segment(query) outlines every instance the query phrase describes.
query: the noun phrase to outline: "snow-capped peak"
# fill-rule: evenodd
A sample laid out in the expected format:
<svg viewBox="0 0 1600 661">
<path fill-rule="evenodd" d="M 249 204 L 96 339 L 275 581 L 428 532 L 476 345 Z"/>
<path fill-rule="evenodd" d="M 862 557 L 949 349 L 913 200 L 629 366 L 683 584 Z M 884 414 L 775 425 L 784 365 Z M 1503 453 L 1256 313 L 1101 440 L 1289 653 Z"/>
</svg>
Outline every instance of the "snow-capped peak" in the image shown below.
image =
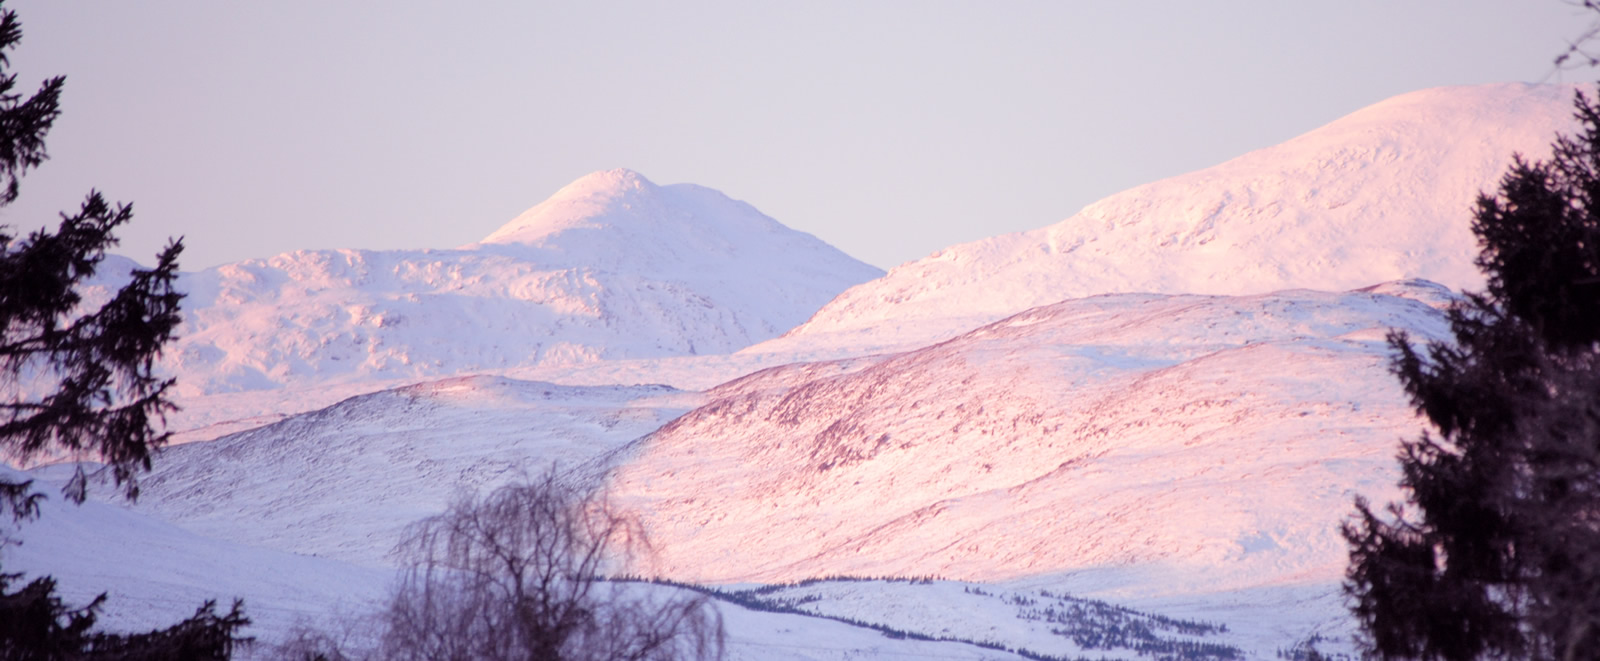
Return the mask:
<svg viewBox="0 0 1600 661">
<path fill-rule="evenodd" d="M 185 325 L 168 361 L 188 395 L 366 381 L 379 382 L 599 360 L 731 352 L 794 327 L 844 288 L 882 275 L 882 271 L 847 256 L 813 236 L 787 228 L 751 206 L 709 188 L 688 184 L 658 186 L 634 171 L 617 169 L 586 175 L 530 209 L 480 243 L 453 250 L 393 251 L 304 251 L 226 265 L 185 276 Z"/>
<path fill-rule="evenodd" d="M 566 185 L 549 198 L 521 214 L 486 237 L 481 243 L 531 243 L 573 227 L 597 226 L 596 219 L 615 217 L 615 212 L 628 209 L 640 204 L 651 207 L 650 200 L 659 193 L 661 188 L 639 173 L 624 167 L 590 173 Z"/>
<path fill-rule="evenodd" d="M 884 278 L 850 289 L 793 334 L 835 333 L 900 324 L 926 329 L 919 341 L 943 340 L 969 325 L 1071 297 L 1123 292 L 1253 294 L 1300 287 L 1349 289 L 1389 280 L 1421 277 L 1461 290 L 1483 286 L 1473 259 L 1479 248 L 1470 230 L 1471 204 L 1480 191 L 1493 191 L 1516 152 L 1533 159 L 1546 157 L 1553 136 L 1572 127 L 1572 85 L 1503 84 L 1429 89 L 1389 99 L 1279 145 L 1252 152 L 1213 167 L 1130 189 L 1095 203 L 1056 225 L 955 246 L 895 268 Z M 961 316 L 961 324 L 939 323 L 952 315 Z"/>
<path fill-rule="evenodd" d="M 632 190 L 655 189 L 655 184 L 636 171 L 626 168 L 614 168 L 609 170 L 597 171 L 581 177 L 559 190 L 551 199 L 576 196 L 613 195 Z"/>
</svg>

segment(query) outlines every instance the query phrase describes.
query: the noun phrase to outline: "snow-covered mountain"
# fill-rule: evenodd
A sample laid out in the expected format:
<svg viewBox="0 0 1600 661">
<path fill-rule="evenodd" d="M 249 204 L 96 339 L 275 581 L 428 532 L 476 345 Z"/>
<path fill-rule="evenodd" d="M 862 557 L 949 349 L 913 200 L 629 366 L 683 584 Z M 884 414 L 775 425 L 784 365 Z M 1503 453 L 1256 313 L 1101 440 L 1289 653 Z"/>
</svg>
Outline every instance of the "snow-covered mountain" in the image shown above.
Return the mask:
<svg viewBox="0 0 1600 661">
<path fill-rule="evenodd" d="M 490 488 L 555 460 L 571 465 L 608 454 L 631 438 L 704 401 L 704 395 L 657 386 L 571 387 L 493 377 L 459 377 L 365 395 L 249 432 L 167 449 L 145 481 L 139 506 L 92 501 L 81 508 L 47 502 L 46 524 L 25 526 L 6 558 L 8 570 L 56 574 L 68 603 L 83 603 L 109 590 L 104 619 L 116 628 L 147 629 L 177 620 L 203 600 L 243 596 L 262 643 L 244 658 L 273 658 L 271 646 L 295 625 L 347 626 L 340 618 L 381 609 L 391 575 L 389 553 L 405 523 L 438 511 L 459 491 Z M 1219 632 L 1216 620 L 1202 627 L 1037 588 L 1018 590 L 969 584 L 848 580 L 770 589 L 724 589 L 718 605 L 729 623 L 730 659 L 843 659 L 884 655 L 924 658 L 1021 659 L 994 646 L 1073 656 L 1136 659 L 1138 644 L 1211 644 L 1223 649 L 1273 649 L 1303 637 L 1308 625 L 1297 620 Z M 65 467 L 46 467 L 18 477 L 39 479 L 53 489 L 69 474 Z M 128 549 L 109 565 L 98 542 L 108 535 Z M 800 369 L 816 376 L 853 367 L 828 365 Z M 1150 640 L 1127 634 L 1130 622 L 1150 629 Z M 880 629 L 908 632 L 922 640 L 881 636 Z M 1047 616 L 1034 606 L 1040 599 L 1060 610 Z"/>
<path fill-rule="evenodd" d="M 1336 588 L 1346 557 L 1335 527 L 1358 492 L 1380 502 L 1395 496 L 1394 444 L 1420 427 L 1388 368 L 1387 330 L 1441 338 L 1452 288 L 1479 286 L 1467 220 L 1473 194 L 1495 184 L 1514 150 L 1541 157 L 1553 133 L 1568 126 L 1570 87 L 1505 85 L 1431 90 L 1391 99 L 1279 146 L 1108 198 L 1053 227 L 957 246 L 831 297 L 880 273 L 709 189 L 656 185 L 625 169 L 586 176 L 477 243 L 446 251 L 304 251 L 185 275 L 187 326 L 169 358 L 190 403 L 203 398 L 217 440 L 163 450 L 136 507 L 54 508 L 8 552 L 6 570 L 59 574 L 74 596 L 109 587 L 123 603 L 165 605 L 156 617 L 119 603 L 111 622 L 156 623 L 207 595 L 208 577 L 262 606 L 270 637 L 341 590 L 379 600 L 393 542 L 405 523 L 442 509 L 456 489 L 491 486 L 557 459 L 605 475 L 615 502 L 638 513 L 654 539 L 648 570 L 685 581 L 784 581 L 834 575 L 935 576 L 962 581 L 841 581 L 727 590 L 839 620 L 821 625 L 727 607 L 739 658 L 1021 657 L 940 637 L 1075 657 L 1137 658 L 1133 647 L 1104 652 L 1063 635 L 1042 607 L 1136 617 L 1061 594 L 1063 590 L 1236 628 L 1183 635 L 1264 659 L 1310 634 L 1348 631 Z M 116 567 L 84 549 L 109 536 L 140 549 Z M 932 640 L 891 642 L 843 620 L 913 632 Z M 58 483 L 61 466 L 28 473 Z"/>
<path fill-rule="evenodd" d="M 853 333 L 923 342 L 943 339 L 987 321 L 1068 298 L 1110 293 L 1256 294 L 1293 288 L 1349 289 L 1397 279 L 1424 278 L 1458 289 L 1481 287 L 1482 279 L 1472 262 L 1478 248 L 1468 226 L 1475 195 L 1495 190 L 1515 152 L 1543 159 L 1556 132 L 1572 128 L 1573 85 L 1507 84 L 1429 89 L 1388 99 L 1279 145 L 1255 151 L 1210 168 L 1133 188 L 1094 203 L 1056 225 L 954 246 L 892 269 L 886 277 L 849 289 L 791 335 Z"/>
<path fill-rule="evenodd" d="M 1334 591 L 1346 552 L 1334 529 L 1356 492 L 1380 499 L 1394 495 L 1393 443 L 1418 425 L 1387 369 L 1383 334 L 1392 326 L 1439 337 L 1448 290 L 1426 282 L 1399 282 L 1343 293 L 1296 291 L 1245 297 L 1132 294 L 1090 297 L 1044 306 L 918 351 L 770 368 L 701 393 L 654 386 L 575 387 L 494 377 L 459 377 L 365 395 L 263 428 L 163 451 L 132 514 L 210 540 L 196 548 L 236 548 L 251 557 L 314 556 L 360 568 L 383 567 L 403 525 L 440 509 L 459 488 L 487 488 L 554 460 L 608 464 L 613 498 L 640 513 L 658 551 L 644 567 L 681 581 L 775 581 L 834 575 L 925 576 L 994 582 L 1010 596 L 952 598 L 961 585 L 842 584 L 806 595 L 805 611 L 929 634 L 1071 655 L 1093 652 L 1053 635 L 1016 601 L 1064 591 L 1227 624 L 1247 635 L 1204 638 L 1261 653 L 1346 624 Z M 172 563 L 153 559 L 121 580 L 101 571 L 83 585 L 138 581 Z M 12 567 L 48 572 L 60 559 L 29 551 Z M 93 532 L 43 536 L 54 549 Z M 301 603 L 273 591 L 272 605 Z M 146 523 L 116 523 L 142 535 Z"/>
<path fill-rule="evenodd" d="M 775 336 L 796 325 L 839 292 L 883 273 L 809 235 L 786 228 L 749 205 L 707 188 L 686 184 L 659 186 L 630 170 L 611 170 L 582 177 L 477 243 L 450 250 L 390 251 L 344 250 L 303 251 L 216 267 L 183 276 L 185 322 L 168 360 L 186 396 L 367 380 L 408 379 L 605 359 L 724 353 Z"/>
<path fill-rule="evenodd" d="M 141 481 L 140 509 L 197 533 L 251 546 L 326 557 L 382 566 L 406 524 L 442 511 L 456 493 L 492 488 L 515 479 L 528 479 L 553 464 L 574 466 L 654 430 L 704 400 L 701 395 L 657 385 L 578 387 L 484 376 L 456 377 L 358 396 L 320 410 L 292 416 L 280 422 L 208 442 L 179 445 L 162 451 L 154 471 Z"/>
<path fill-rule="evenodd" d="M 494 377 L 459 377 L 365 395 L 249 432 L 167 449 L 143 483 L 141 502 L 124 516 L 98 506 L 83 518 L 66 509 L 49 513 L 70 526 L 23 536 L 32 549 L 12 554 L 14 569 L 66 573 L 76 590 L 119 585 L 118 598 L 136 604 L 154 592 L 177 605 L 216 595 L 199 588 L 213 561 L 187 566 L 160 554 L 120 569 L 88 571 L 94 558 L 57 554 L 109 525 L 130 538 L 225 554 L 293 571 L 312 555 L 315 581 L 351 584 L 351 598 L 381 600 L 381 571 L 404 524 L 442 509 L 457 490 L 490 487 L 556 460 L 609 466 L 613 498 L 641 514 L 657 551 L 642 567 L 682 581 L 776 581 L 835 575 L 940 576 L 966 583 L 847 582 L 761 594 L 811 613 L 952 640 L 985 641 L 1049 654 L 1135 658 L 1132 648 L 1091 648 L 1062 633 L 1031 602 L 1101 612 L 1114 625 L 1121 611 L 1056 595 L 1087 595 L 1155 612 L 1226 624 L 1237 633 L 1198 636 L 1193 641 L 1240 647 L 1255 659 L 1316 632 L 1339 634 L 1347 626 L 1334 591 L 1345 554 L 1334 528 L 1356 492 L 1380 499 L 1393 495 L 1393 444 L 1418 425 L 1385 367 L 1384 332 L 1393 326 L 1439 337 L 1448 290 L 1426 282 L 1399 282 L 1343 293 L 1291 291 L 1259 296 L 1106 295 L 1044 306 L 918 351 L 770 368 L 698 394 L 659 386 L 575 387 Z M 276 636 L 306 600 L 293 594 L 294 577 L 269 573 L 271 584 L 233 578 L 223 583 L 270 608 L 266 636 Z M 798 647 L 783 657 L 744 630 L 741 658 L 842 658 L 866 649 L 860 641 L 834 654 Z M 814 628 L 790 619 L 778 629 Z"/>
<path fill-rule="evenodd" d="M 900 581 L 845 580 L 784 587 L 724 590 L 715 603 L 726 624 L 729 661 L 812 661 L 875 658 L 924 658 L 1017 661 L 1046 653 L 1130 660 L 1148 656 L 1135 646 L 1150 643 L 1211 643 L 1224 654 L 1192 655 L 1188 658 L 1238 658 L 1225 653 L 1242 649 L 1262 658 L 1304 633 L 1302 628 L 1263 627 L 1250 622 L 1218 632 L 1217 611 L 1182 615 L 1207 621 L 1185 621 L 1039 589 L 1013 590 L 992 586 Z M 100 625 L 121 631 L 143 631 L 166 626 L 192 614 L 195 606 L 211 598 L 225 604 L 241 596 L 251 623 L 244 631 L 258 640 L 235 655 L 240 659 L 284 659 L 275 645 L 296 628 L 314 626 L 353 645 L 362 645 L 371 631 L 365 615 L 383 608 L 394 573 L 390 569 L 236 543 L 221 537 L 199 535 L 147 513 L 93 500 L 81 506 L 45 501 L 43 522 L 22 527 L 22 544 L 7 547 L 5 570 L 54 574 L 60 596 L 69 605 L 84 605 L 103 593 L 109 598 L 98 611 Z M 16 475 L 0 466 L 0 477 L 42 479 L 57 489 L 65 474 L 48 470 Z M 677 592 L 671 587 L 634 584 L 629 589 Z M 107 538 L 116 540 L 115 560 L 108 563 Z M 1029 650 L 1033 656 L 1007 653 L 1000 647 Z"/>
<path fill-rule="evenodd" d="M 1163 576 L 1146 589 L 1160 593 L 1202 593 L 1298 582 L 1337 583 L 1346 550 L 1335 529 L 1356 492 L 1379 498 L 1393 494 L 1395 441 L 1420 429 L 1387 365 L 1386 329 L 1405 328 L 1422 337 L 1440 337 L 1448 289 L 1410 280 L 1340 294 L 1299 290 L 1244 297 L 1138 294 L 1095 296 L 1036 308 L 930 347 L 877 359 L 772 368 L 712 389 L 709 402 L 638 442 L 616 467 L 609 484 L 617 501 L 639 514 L 661 550 L 655 570 L 687 581 L 774 581 L 835 574 L 945 577 L 962 580 L 1002 580 L 1107 567 L 1134 567 Z"/>
</svg>

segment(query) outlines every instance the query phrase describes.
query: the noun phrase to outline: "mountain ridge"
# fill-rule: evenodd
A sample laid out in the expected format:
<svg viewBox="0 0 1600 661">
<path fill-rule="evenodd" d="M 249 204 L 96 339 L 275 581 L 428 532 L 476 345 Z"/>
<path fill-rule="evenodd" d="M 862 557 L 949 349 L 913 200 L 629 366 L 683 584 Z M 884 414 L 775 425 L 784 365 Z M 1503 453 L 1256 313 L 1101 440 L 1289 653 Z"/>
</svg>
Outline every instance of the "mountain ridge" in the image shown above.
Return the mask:
<svg viewBox="0 0 1600 661">
<path fill-rule="evenodd" d="M 773 346 L 799 336 L 857 331 L 915 321 L 930 330 L 906 334 L 910 341 L 928 342 L 950 337 L 971 325 L 1063 299 L 1107 293 L 1178 293 L 1248 295 L 1295 288 L 1351 289 L 1389 280 L 1425 278 L 1458 290 L 1482 287 L 1482 279 L 1473 263 L 1478 245 L 1468 229 L 1473 199 L 1479 191 L 1495 189 L 1515 151 L 1533 159 L 1545 156 L 1556 133 L 1573 125 L 1571 101 L 1576 85 L 1501 84 L 1427 89 L 1385 100 L 1278 145 L 1251 152 L 1212 167 L 1129 189 L 1091 204 L 1064 221 L 1045 227 L 957 245 L 891 269 L 885 277 L 847 290 Z M 960 324 L 940 324 L 941 317 L 962 314 Z"/>
<path fill-rule="evenodd" d="M 781 581 L 831 574 L 918 576 L 991 581 L 1109 566 L 1208 567 L 1171 591 L 1217 591 L 1285 580 L 1337 581 L 1345 553 L 1335 527 L 1354 487 L 1376 497 L 1394 492 L 1393 439 L 1413 431 L 1416 418 L 1387 370 L 1387 331 L 1402 327 L 1418 338 L 1443 337 L 1447 290 L 1430 282 L 1408 281 L 1343 292 L 1294 290 L 1251 296 L 1107 294 L 1038 307 L 931 346 L 854 363 L 801 364 L 770 370 L 709 390 L 706 404 L 674 420 L 620 454 L 608 487 L 616 503 L 637 514 L 661 549 L 655 569 L 674 578 L 714 582 Z"/>
<path fill-rule="evenodd" d="M 1337 587 L 1348 554 L 1336 526 L 1357 493 L 1379 502 L 1397 497 L 1394 443 L 1422 426 L 1389 371 L 1388 331 L 1402 328 L 1419 340 L 1448 338 L 1443 311 L 1470 284 L 1376 279 L 1375 272 L 1461 274 L 1472 262 L 1453 232 L 1467 217 L 1450 197 L 1497 175 L 1509 144 L 1547 144 L 1567 87 L 1505 85 L 1429 90 L 1383 102 L 1274 148 L 1112 196 L 1053 226 L 954 247 L 825 300 L 873 270 L 845 257 L 821 264 L 797 232 L 758 242 L 776 222 L 717 192 L 691 185 L 659 186 L 626 169 L 585 176 L 473 245 L 423 251 L 300 251 L 185 276 L 200 319 L 171 355 L 194 395 L 234 397 L 233 410 L 295 400 L 316 387 L 368 388 L 383 378 L 424 383 L 368 393 L 217 440 L 164 449 L 135 513 L 238 547 L 332 557 L 359 567 L 381 566 L 405 522 L 442 509 L 453 487 L 488 488 L 554 456 L 607 475 L 614 504 L 637 513 L 657 548 L 648 568 L 679 581 L 785 581 L 825 575 L 939 576 L 1179 603 L 1189 612 L 1227 610 L 1275 636 L 1249 647 L 1264 658 L 1300 639 L 1307 622 L 1348 630 Z M 862 593 L 967 594 L 960 585 L 907 586 L 831 587 L 810 608 L 844 614 L 893 610 L 904 604 L 859 601 Z M 747 372 L 704 391 L 641 385 L 659 374 L 728 374 Z M 1292 286 L 1259 293 L 1162 293 L 1159 289 L 1274 285 Z M 82 561 L 68 568 L 110 583 L 140 581 Z M 782 332 L 810 299 L 816 312 L 804 326 L 752 347 L 747 342 Z M 1356 284 L 1342 289 L 1302 280 L 1330 273 Z M 88 524 L 61 535 L 61 544 L 101 533 Z M 798 272 L 805 283 L 786 293 L 769 290 Z M 49 554 L 33 555 L 29 571 L 53 571 Z M 589 386 L 526 375 L 558 371 Z M 956 604 L 939 616 L 967 622 Z M 1367 240 L 1399 245 L 1373 253 Z"/>
<path fill-rule="evenodd" d="M 726 353 L 777 335 L 799 323 L 844 288 L 882 274 L 806 233 L 790 230 L 749 205 L 698 185 L 657 186 L 629 169 L 586 175 L 476 244 L 441 250 L 306 250 L 225 265 L 181 276 L 180 287 L 187 292 L 183 324 L 166 360 L 186 396 L 352 381 L 434 378 L 463 373 L 630 358 Z"/>
</svg>

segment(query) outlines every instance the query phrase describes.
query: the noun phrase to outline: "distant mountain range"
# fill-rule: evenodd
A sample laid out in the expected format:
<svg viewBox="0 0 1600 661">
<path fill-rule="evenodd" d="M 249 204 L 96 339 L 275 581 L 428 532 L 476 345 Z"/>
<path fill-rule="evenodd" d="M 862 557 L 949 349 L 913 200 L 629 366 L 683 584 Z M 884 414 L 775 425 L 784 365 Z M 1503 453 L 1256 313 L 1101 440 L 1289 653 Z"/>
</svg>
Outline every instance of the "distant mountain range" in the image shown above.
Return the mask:
<svg viewBox="0 0 1600 661">
<path fill-rule="evenodd" d="M 1472 262 L 1479 249 L 1469 227 L 1476 194 L 1495 190 L 1515 153 L 1543 159 L 1556 133 L 1574 127 L 1572 99 L 1577 86 L 1508 84 L 1428 89 L 1383 101 L 1281 144 L 1256 151 L 1206 169 L 1143 185 L 1105 198 L 1054 225 L 954 246 L 892 269 L 886 277 L 852 287 L 791 335 L 864 332 L 888 326 L 908 341 L 935 341 L 1016 312 L 1070 298 L 1109 293 L 1257 294 L 1293 288 L 1346 290 L 1399 279 L 1424 278 L 1457 289 L 1480 288 L 1483 280 Z"/>
<path fill-rule="evenodd" d="M 1187 569 L 1186 589 L 1215 591 L 1290 580 L 1338 581 L 1346 554 L 1336 528 L 1355 492 L 1393 494 L 1395 440 L 1419 430 L 1407 401 L 1387 369 L 1386 330 L 1401 327 L 1422 338 L 1447 336 L 1439 304 L 1449 300 L 1448 290 L 1416 280 L 1341 293 L 1296 290 L 1253 296 L 1122 294 L 1089 297 L 1038 307 L 920 350 L 834 365 L 795 365 L 765 370 L 710 390 L 708 402 L 637 442 L 616 464 L 610 492 L 639 515 L 660 547 L 658 570 L 666 575 L 702 581 L 786 581 L 821 575 L 936 576 L 962 580 L 1000 580 L 1117 565 Z"/>
<path fill-rule="evenodd" d="M 844 288 L 882 275 L 882 271 L 851 258 L 810 235 L 787 228 L 744 203 L 707 188 L 687 184 L 658 186 L 631 170 L 614 170 L 581 177 L 478 243 L 449 250 L 391 251 L 345 250 L 303 251 L 236 263 L 183 275 L 185 321 L 168 360 L 187 396 L 379 379 L 420 379 L 489 370 L 624 358 L 726 353 L 775 336 L 796 325 Z"/>
<path fill-rule="evenodd" d="M 717 192 L 693 185 L 658 186 L 626 169 L 587 175 L 476 244 L 441 251 L 303 251 L 186 274 L 186 322 L 167 359 L 187 397 L 249 431 L 170 448 L 157 457 L 138 507 L 56 508 L 7 555 L 6 571 L 54 572 L 75 595 L 111 588 L 114 602 L 190 610 L 215 582 L 262 601 L 263 637 L 279 636 L 305 608 L 337 609 L 324 598 L 347 578 L 353 592 L 379 599 L 388 554 L 406 522 L 441 509 L 456 490 L 491 487 L 555 459 L 601 477 L 612 503 L 635 514 L 654 542 L 644 567 L 677 581 L 772 582 L 838 575 L 945 577 L 966 583 L 836 581 L 755 592 L 794 612 L 746 637 L 735 658 L 840 659 L 892 654 L 1011 659 L 1007 647 L 1070 657 L 1138 658 L 1132 646 L 1108 651 L 1063 634 L 1037 604 L 1180 628 L 1177 621 L 1060 596 L 1065 591 L 1233 627 L 1197 626 L 1195 635 L 1258 659 L 1317 639 L 1347 652 L 1350 623 L 1337 591 L 1346 552 L 1335 528 L 1358 493 L 1380 502 L 1396 496 L 1395 444 L 1421 427 L 1388 367 L 1387 331 L 1402 328 L 1418 339 L 1446 337 L 1443 310 L 1466 288 L 1481 287 L 1468 226 L 1474 194 L 1495 188 L 1514 152 L 1541 158 L 1556 131 L 1569 128 L 1572 86 L 1492 85 L 1428 90 L 1393 98 L 1275 147 L 1112 196 L 1053 226 L 952 247 L 884 274 Z M 820 646 L 800 611 L 917 632 L 926 647 Z M 141 549 L 118 567 L 89 550 L 112 541 Z M 107 613 L 108 621 L 140 623 L 151 617 L 138 606 Z M 60 466 L 31 470 L 44 484 L 61 480 Z M 729 604 L 730 623 L 757 619 Z"/>
</svg>

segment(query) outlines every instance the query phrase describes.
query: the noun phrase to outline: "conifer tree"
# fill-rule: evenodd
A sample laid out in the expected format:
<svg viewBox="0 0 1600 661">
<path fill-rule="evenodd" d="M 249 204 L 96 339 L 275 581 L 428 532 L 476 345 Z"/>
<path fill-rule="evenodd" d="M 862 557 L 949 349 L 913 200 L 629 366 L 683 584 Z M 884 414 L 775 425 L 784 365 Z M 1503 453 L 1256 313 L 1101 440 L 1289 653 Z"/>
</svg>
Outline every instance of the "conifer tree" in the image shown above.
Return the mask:
<svg viewBox="0 0 1600 661">
<path fill-rule="evenodd" d="M 174 407 L 166 397 L 173 380 L 156 377 L 153 362 L 178 325 L 181 294 L 174 289 L 181 241 L 173 241 L 158 256 L 155 268 L 134 270 L 128 283 L 99 308 L 86 311 L 80 290 L 101 264 L 107 249 L 117 244 L 113 231 L 133 218 L 131 205 L 109 205 L 98 192 L 91 192 L 76 214 L 63 214 L 56 232 L 39 230 L 20 238 L 8 227 L 0 225 L 0 369 L 6 398 L 0 406 L 0 458 L 23 462 L 37 458 L 99 460 L 130 497 L 137 495 L 136 472 L 150 468 L 150 454 L 168 439 L 157 423 Z M 16 92 L 17 75 L 9 70 L 7 52 L 21 39 L 21 25 L 14 11 L 0 9 L 0 207 L 18 198 L 20 176 L 48 158 L 43 139 L 57 117 L 64 77 L 52 77 L 27 98 Z M 16 520 L 36 514 L 38 494 L 30 493 L 29 484 L 0 481 L 0 503 Z M 67 496 L 78 503 L 85 497 L 86 477 L 81 467 L 69 484 Z"/>
<path fill-rule="evenodd" d="M 36 457 L 100 461 L 126 495 L 137 495 L 136 473 L 150 468 L 151 454 L 168 439 L 158 424 L 174 407 L 166 397 L 174 381 L 155 375 L 155 361 L 179 323 L 180 294 L 174 288 L 181 242 L 173 241 L 158 256 L 155 268 L 133 270 L 127 283 L 97 307 L 88 305 L 81 291 L 117 240 L 112 231 L 132 219 L 131 205 L 109 205 L 100 194 L 92 191 L 76 214 L 63 214 L 57 231 L 37 230 L 22 238 L 0 225 L 0 378 L 6 399 L 0 405 L 0 461 L 27 461 Z M 105 594 L 80 609 L 67 606 L 56 594 L 52 577 L 37 577 L 18 588 L 22 575 L 0 573 L 0 661 L 102 660 L 226 660 L 243 641 L 237 631 L 248 623 L 238 600 L 227 614 L 217 614 L 215 602 L 206 602 L 190 617 L 168 628 L 140 634 L 112 634 L 91 631 Z M 20 95 L 7 53 L 22 37 L 17 14 L 0 6 L 0 208 L 18 199 L 21 176 L 47 159 L 44 139 L 58 115 L 63 77 L 48 78 L 32 95 Z M 0 476 L 0 525 L 37 517 L 41 494 L 31 491 L 31 481 L 12 481 Z M 89 478 L 80 464 L 65 493 L 70 500 L 83 502 Z"/>
<path fill-rule="evenodd" d="M 1356 516 L 1343 527 L 1351 558 L 1345 589 L 1363 630 L 1368 651 L 1382 658 L 1463 659 L 1489 658 L 1600 659 L 1600 107 L 1580 92 L 1575 103 L 1581 128 L 1576 135 L 1557 137 L 1550 161 L 1531 163 L 1517 157 L 1495 196 L 1480 195 L 1472 226 L 1482 248 L 1477 263 L 1487 276 L 1487 288 L 1448 311 L 1454 342 L 1430 343 L 1421 353 L 1404 333 L 1392 334 L 1393 368 L 1413 403 L 1435 431 L 1403 443 L 1399 454 L 1406 504 L 1391 504 L 1383 517 L 1358 498 Z"/>
</svg>

